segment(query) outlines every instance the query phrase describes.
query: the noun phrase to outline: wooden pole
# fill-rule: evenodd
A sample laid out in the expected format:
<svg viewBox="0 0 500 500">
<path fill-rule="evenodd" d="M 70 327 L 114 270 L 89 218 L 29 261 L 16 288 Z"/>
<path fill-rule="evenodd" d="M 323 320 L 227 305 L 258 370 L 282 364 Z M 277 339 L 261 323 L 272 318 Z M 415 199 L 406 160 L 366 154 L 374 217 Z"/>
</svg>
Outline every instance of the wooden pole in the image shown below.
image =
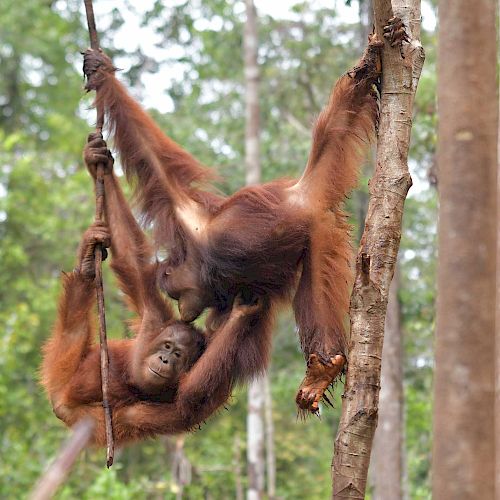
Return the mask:
<svg viewBox="0 0 500 500">
<path fill-rule="evenodd" d="M 404 43 L 403 47 L 393 47 L 387 42 L 382 52 L 382 81 L 380 118 L 375 173 L 370 185 L 370 200 L 356 264 L 356 276 L 350 306 L 351 328 L 347 377 L 342 404 L 342 413 L 336 438 L 332 469 L 334 499 L 361 499 L 365 497 L 367 475 L 374 433 L 377 423 L 381 362 L 385 317 L 390 286 L 396 263 L 400 240 L 404 200 L 411 183 L 407 160 L 412 120 L 413 101 L 424 59 L 424 54 L 420 41 L 420 0 L 373 0 L 376 34 L 383 37 L 383 27 L 393 15 L 400 17 L 404 23 L 409 43 Z"/>
<path fill-rule="evenodd" d="M 112 422 L 112 411 L 109 401 L 109 354 L 107 342 L 104 296 L 102 274 L 102 247 L 97 244 L 95 254 L 95 279 L 99 325 L 101 382 L 102 384 L 103 406 L 105 417 L 105 424 L 107 448 L 107 468 L 112 466 L 114 458 L 114 442 Z M 98 163 L 95 182 L 96 202 L 95 221 L 99 222 L 103 220 L 104 205 L 104 165 Z M 92 0 L 84 0 L 87 18 L 91 48 L 94 50 L 100 50 L 99 41 L 95 23 Z M 104 121 L 104 110 L 98 106 L 97 111 L 96 131 L 101 134 Z"/>
</svg>

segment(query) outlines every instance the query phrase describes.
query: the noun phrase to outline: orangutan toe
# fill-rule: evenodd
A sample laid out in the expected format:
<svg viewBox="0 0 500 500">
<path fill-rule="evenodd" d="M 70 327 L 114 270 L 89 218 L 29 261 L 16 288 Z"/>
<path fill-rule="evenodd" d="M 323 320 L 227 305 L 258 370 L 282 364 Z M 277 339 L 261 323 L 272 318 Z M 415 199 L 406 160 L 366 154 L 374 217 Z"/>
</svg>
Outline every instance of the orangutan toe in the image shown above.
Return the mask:
<svg viewBox="0 0 500 500">
<path fill-rule="evenodd" d="M 392 17 L 394 18 L 389 19 L 386 26 L 383 27 L 384 36 L 389 42 L 392 47 L 400 45 L 405 41 L 408 42 L 409 38 L 406 32 L 404 24 L 401 18 L 397 17 Z"/>
<path fill-rule="evenodd" d="M 340 373 L 345 363 L 345 357 L 340 355 L 330 358 L 330 363 L 324 364 L 316 354 L 311 354 L 308 360 L 306 374 L 299 388 L 296 398 L 296 403 L 300 409 L 314 413 L 318 412 L 319 403 L 328 387 L 331 385 Z"/>
</svg>

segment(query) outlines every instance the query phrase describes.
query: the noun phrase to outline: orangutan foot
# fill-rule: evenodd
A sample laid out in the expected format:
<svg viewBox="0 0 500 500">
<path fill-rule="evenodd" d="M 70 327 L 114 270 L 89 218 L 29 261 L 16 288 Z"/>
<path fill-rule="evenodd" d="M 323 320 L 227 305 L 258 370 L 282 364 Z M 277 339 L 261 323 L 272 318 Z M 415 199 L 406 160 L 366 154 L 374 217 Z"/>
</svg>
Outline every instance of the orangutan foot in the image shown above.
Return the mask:
<svg viewBox="0 0 500 500">
<path fill-rule="evenodd" d="M 340 355 L 330 358 L 331 364 L 325 364 L 321 362 L 319 357 L 315 354 L 311 354 L 307 362 L 307 367 L 306 374 L 299 388 L 296 398 L 296 402 L 300 410 L 316 413 L 318 412 L 319 402 L 328 388 L 340 373 L 346 361 L 345 357 Z"/>
<path fill-rule="evenodd" d="M 394 17 L 387 20 L 387 25 L 383 27 L 384 34 L 383 36 L 387 39 L 392 47 L 401 46 L 403 41 L 408 42 L 410 41 L 405 29 L 402 19 L 398 17 Z"/>
<path fill-rule="evenodd" d="M 384 42 L 374 33 L 369 36 L 369 42 L 361 59 L 356 66 L 347 72 L 348 76 L 359 81 L 365 81 L 371 84 L 377 80 L 381 72 L 381 58 L 380 60 L 381 49 L 384 45 Z"/>
</svg>

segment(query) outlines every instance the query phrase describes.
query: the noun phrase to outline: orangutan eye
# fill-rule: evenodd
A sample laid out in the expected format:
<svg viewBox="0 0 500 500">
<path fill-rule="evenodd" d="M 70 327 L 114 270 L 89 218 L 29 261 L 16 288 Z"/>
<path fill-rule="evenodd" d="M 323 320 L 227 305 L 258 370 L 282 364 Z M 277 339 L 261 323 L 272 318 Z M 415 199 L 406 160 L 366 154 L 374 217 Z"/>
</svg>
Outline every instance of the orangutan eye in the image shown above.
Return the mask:
<svg viewBox="0 0 500 500">
<path fill-rule="evenodd" d="M 167 342 L 165 345 L 165 347 L 166 349 L 170 349 L 171 348 L 171 344 Z"/>
<path fill-rule="evenodd" d="M 175 352 L 174 355 L 178 358 L 182 357 L 180 356 L 182 355 L 178 352 Z"/>
</svg>

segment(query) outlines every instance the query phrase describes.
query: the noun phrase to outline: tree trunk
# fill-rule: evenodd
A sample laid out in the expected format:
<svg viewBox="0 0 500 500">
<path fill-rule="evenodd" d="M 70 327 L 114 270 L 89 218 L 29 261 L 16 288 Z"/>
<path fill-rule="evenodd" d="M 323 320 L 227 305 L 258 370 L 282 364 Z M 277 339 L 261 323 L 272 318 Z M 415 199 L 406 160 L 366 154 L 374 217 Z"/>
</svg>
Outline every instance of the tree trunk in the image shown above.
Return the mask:
<svg viewBox="0 0 500 500">
<path fill-rule="evenodd" d="M 373 26 L 373 12 L 371 4 L 371 0 L 359 0 L 358 8 L 359 22 L 359 49 L 360 53 L 365 49 L 369 34 L 371 33 Z M 356 241 L 358 244 L 362 237 L 363 231 L 363 222 L 365 221 L 369 199 L 367 191 L 364 189 L 358 188 L 353 195 L 356 202 L 356 218 L 359 224 L 356 233 Z M 375 148 L 372 146 L 369 156 L 369 160 L 364 163 L 361 167 L 360 173 L 360 177 L 363 181 L 369 174 L 372 170 L 375 156 Z"/>
<path fill-rule="evenodd" d="M 244 29 L 244 59 L 245 93 L 246 108 L 245 145 L 246 184 L 250 185 L 259 184 L 261 175 L 260 154 L 260 116 L 259 93 L 259 68 L 257 59 L 258 49 L 257 15 L 253 0 L 245 0 L 246 8 L 246 21 Z"/>
<path fill-rule="evenodd" d="M 361 46 L 360 49 L 364 51 L 368 38 L 368 37 L 372 30 L 373 24 L 373 12 L 370 0 L 358 0 L 359 29 L 359 38 Z"/>
<path fill-rule="evenodd" d="M 382 354 L 381 383 L 379 398 L 379 407 L 378 424 L 374 438 L 372 465 L 374 493 L 373 500 L 402 500 L 403 494 L 404 463 L 403 458 L 403 380 L 402 357 L 402 336 L 399 299 L 398 294 L 400 283 L 397 267 L 390 287 L 385 324 L 384 342 Z"/>
<path fill-rule="evenodd" d="M 420 41 L 420 0 L 392 0 L 374 0 L 374 16 L 377 35 L 382 36 L 382 27 L 393 14 L 403 18 L 411 44 L 405 44 L 405 59 L 398 47 L 392 48 L 386 43 L 382 56 L 383 67 L 380 120 L 375 173 L 370 185 L 370 199 L 364 232 L 357 258 L 355 282 L 351 302 L 351 335 L 348 370 L 342 407 L 342 414 L 336 439 L 332 467 L 334 499 L 348 498 L 363 499 L 365 495 L 367 474 L 374 432 L 377 422 L 378 398 L 385 316 L 390 284 L 396 262 L 399 245 L 404 201 L 411 182 L 407 164 L 407 159 L 411 129 L 413 101 L 424 58 L 423 50 Z"/>
<path fill-rule="evenodd" d="M 402 336 L 398 295 L 400 284 L 399 273 L 397 267 L 389 290 L 389 294 L 385 324 L 384 343 L 382 352 L 381 385 L 379 400 L 378 426 L 375 432 L 373 447 L 373 456 L 370 469 L 370 481 L 373 487 L 373 500 L 399 500 L 403 497 L 404 462 L 403 457 L 404 432 L 403 403 L 404 398 L 403 389 Z M 370 0 L 360 0 L 359 5 L 360 29 L 360 38 L 363 50 L 373 25 L 373 12 Z M 360 232 L 358 240 L 362 238 L 362 223 L 365 219 L 368 202 L 368 196 L 363 190 L 358 189 Z M 363 166 L 363 175 L 373 165 L 373 161 L 376 155 L 376 149 L 372 148 L 370 155 L 371 161 Z"/>
<path fill-rule="evenodd" d="M 263 417 L 265 380 L 261 377 L 249 383 L 248 394 L 247 433 L 247 451 L 248 481 L 247 500 L 259 500 L 263 498 L 264 492 L 265 472 L 264 467 L 265 463 L 264 454 L 264 422 Z"/>
<path fill-rule="evenodd" d="M 233 470 L 235 478 L 235 500 L 244 500 L 244 493 L 242 481 L 241 462 L 241 443 L 239 434 L 236 434 L 234 442 Z"/>
<path fill-rule="evenodd" d="M 439 137 L 438 150 L 440 210 L 439 225 L 439 251 L 434 415 L 433 496 L 437 499 L 494 499 L 495 469 L 494 398 L 495 363 L 495 298 L 497 125 L 496 42 L 495 16 L 496 0 L 477 0 L 472 6 L 468 0 L 439 0 L 440 40 L 438 54 L 440 63 L 438 70 Z"/>
<path fill-rule="evenodd" d="M 496 451 L 495 455 L 496 461 L 496 500 L 500 500 L 500 239 L 498 235 L 500 231 L 500 108 L 499 106 L 497 137 L 497 228 L 497 265 L 496 278 L 497 282 L 496 297 L 496 353 L 496 397 L 495 414 L 496 420 L 495 424 L 496 446 Z M 500 42 L 497 48 L 498 52 L 496 60 L 500 60 Z M 498 0 L 497 12 L 500 16 L 500 0 Z M 500 31 L 499 33 L 499 41 L 500 39 Z"/>
<path fill-rule="evenodd" d="M 272 397 L 269 376 L 265 376 L 265 406 L 264 410 L 265 420 L 266 452 L 266 462 L 267 490 L 268 500 L 274 500 L 276 493 L 276 462 L 274 444 L 274 429 L 272 409 Z"/>
<path fill-rule="evenodd" d="M 181 500 L 183 497 L 183 493 L 185 486 L 190 484 L 192 479 L 192 466 L 184 451 L 185 435 L 180 435 L 175 437 L 175 446 L 172 455 L 172 461 L 171 470 L 173 486 L 176 496 L 176 500 Z"/>
<path fill-rule="evenodd" d="M 245 0 L 246 8 L 246 20 L 244 32 L 244 67 L 246 90 L 245 96 L 246 100 L 245 158 L 246 166 L 246 185 L 259 184 L 261 175 L 260 159 L 259 86 L 259 69 L 257 60 L 258 42 L 256 9 L 252 0 Z M 265 388 L 264 376 L 254 380 L 249 384 L 248 393 L 247 440 L 248 482 L 247 500 L 258 500 L 263 499 L 265 466 L 264 453 L 264 425 L 263 416 Z"/>
</svg>

